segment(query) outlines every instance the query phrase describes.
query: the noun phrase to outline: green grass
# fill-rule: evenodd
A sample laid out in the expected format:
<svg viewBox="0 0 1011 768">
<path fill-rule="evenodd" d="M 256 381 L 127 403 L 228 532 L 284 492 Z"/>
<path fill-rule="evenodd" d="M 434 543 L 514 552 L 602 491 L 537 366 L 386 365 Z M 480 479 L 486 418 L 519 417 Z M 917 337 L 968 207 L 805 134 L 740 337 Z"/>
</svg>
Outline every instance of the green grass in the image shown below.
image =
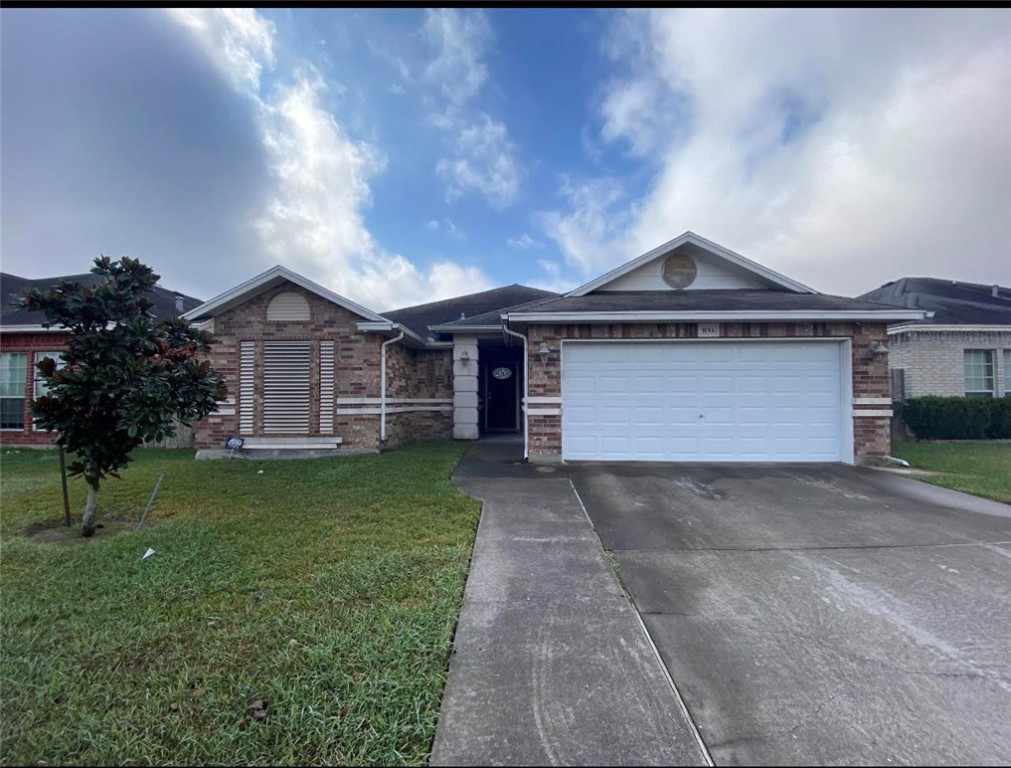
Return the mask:
<svg viewBox="0 0 1011 768">
<path fill-rule="evenodd" d="M 57 456 L 54 451 L 3 451 L 0 455 L 0 610 L 0 764 L 424 764 L 430 749 L 478 516 L 478 503 L 454 490 L 448 478 L 464 450 L 458 443 L 414 444 L 381 455 L 293 461 L 194 461 L 192 450 L 139 450 L 121 479 L 103 483 L 98 521 L 138 520 L 159 473 L 166 475 L 143 530 L 65 543 L 39 543 L 24 536 L 30 524 L 60 525 L 63 516 Z M 254 696 L 269 701 L 269 719 L 258 723 L 246 708 Z M 79 514 L 86 496 L 82 480 L 71 480 L 71 507 Z M 140 560 L 148 546 L 157 554 Z"/>
<path fill-rule="evenodd" d="M 892 445 L 892 455 L 906 460 L 915 468 L 939 472 L 943 474 L 918 478 L 926 482 L 1011 504 L 1011 443 L 985 442 L 923 442 L 917 443 L 897 442 Z"/>
</svg>

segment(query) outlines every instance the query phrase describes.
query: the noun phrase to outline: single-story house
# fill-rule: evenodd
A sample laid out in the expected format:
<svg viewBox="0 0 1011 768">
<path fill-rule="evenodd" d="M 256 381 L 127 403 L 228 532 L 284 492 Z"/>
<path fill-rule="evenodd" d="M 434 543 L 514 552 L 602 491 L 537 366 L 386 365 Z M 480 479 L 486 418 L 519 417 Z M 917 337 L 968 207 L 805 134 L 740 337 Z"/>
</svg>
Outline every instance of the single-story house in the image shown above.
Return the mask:
<svg viewBox="0 0 1011 768">
<path fill-rule="evenodd" d="M 925 310 L 930 314 L 922 319 L 900 321 L 889 325 L 888 332 L 890 352 L 889 359 L 893 396 L 898 400 L 928 395 L 988 397 L 1011 396 L 1011 288 L 932 278 L 906 277 L 883 285 L 859 298 L 901 307 Z"/>
<path fill-rule="evenodd" d="M 54 435 L 36 429 L 31 418 L 31 401 L 44 392 L 44 382 L 36 378 L 35 364 L 46 357 L 57 358 L 67 342 L 68 333 L 62 326 L 46 327 L 44 313 L 31 312 L 12 306 L 25 290 L 32 288 L 48 289 L 65 280 L 90 285 L 104 278 L 90 273 L 35 279 L 30 279 L 0 272 L 0 444 L 7 446 L 48 446 L 54 443 Z M 158 285 L 149 296 L 154 305 L 151 311 L 157 321 L 177 316 L 203 303 L 199 299 L 166 289 Z"/>
<path fill-rule="evenodd" d="M 195 443 L 206 454 L 221 453 L 229 436 L 243 437 L 246 448 L 314 448 L 376 450 L 419 438 L 475 439 L 486 432 L 522 432 L 527 456 L 531 461 L 598 460 L 760 462 L 851 462 L 889 452 L 890 405 L 886 340 L 888 323 L 923 319 L 924 311 L 820 293 L 689 231 L 562 296 L 517 286 L 379 314 L 278 265 L 184 314 L 216 335 L 210 362 L 225 375 L 232 400 L 196 425 Z"/>
</svg>

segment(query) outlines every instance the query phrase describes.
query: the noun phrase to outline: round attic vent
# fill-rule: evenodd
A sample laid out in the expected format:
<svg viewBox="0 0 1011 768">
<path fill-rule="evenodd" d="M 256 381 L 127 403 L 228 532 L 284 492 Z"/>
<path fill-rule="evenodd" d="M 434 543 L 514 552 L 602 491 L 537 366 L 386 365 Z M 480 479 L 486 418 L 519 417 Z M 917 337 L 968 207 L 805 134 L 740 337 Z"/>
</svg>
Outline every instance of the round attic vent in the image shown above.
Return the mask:
<svg viewBox="0 0 1011 768">
<path fill-rule="evenodd" d="M 694 281 L 697 275 L 697 268 L 693 259 L 686 254 L 677 253 L 668 257 L 663 265 L 662 276 L 664 282 L 674 289 L 679 290 L 690 286 Z"/>
</svg>

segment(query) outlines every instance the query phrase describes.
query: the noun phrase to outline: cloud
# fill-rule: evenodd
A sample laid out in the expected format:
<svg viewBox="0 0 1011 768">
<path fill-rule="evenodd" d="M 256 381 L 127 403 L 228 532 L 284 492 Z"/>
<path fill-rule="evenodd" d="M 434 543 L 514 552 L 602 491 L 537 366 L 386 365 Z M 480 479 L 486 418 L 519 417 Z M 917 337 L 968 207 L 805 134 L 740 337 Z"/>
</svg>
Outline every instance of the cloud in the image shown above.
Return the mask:
<svg viewBox="0 0 1011 768">
<path fill-rule="evenodd" d="M 493 207 L 501 209 L 511 204 L 517 197 L 520 183 L 520 172 L 513 158 L 514 150 L 505 125 L 492 119 L 482 112 L 476 122 L 452 122 L 448 128 L 455 136 L 453 158 L 441 158 L 436 165 L 437 176 L 446 184 L 447 201 L 452 201 L 471 191 L 481 192 Z"/>
<path fill-rule="evenodd" d="M 547 233 L 560 245 L 568 263 L 588 275 L 615 265 L 690 229 L 826 292 L 858 293 L 901 275 L 924 274 L 988 282 L 1005 272 L 1011 237 L 1007 216 L 1011 202 L 1011 15 L 1004 11 L 938 9 L 736 10 L 691 9 L 623 13 L 603 42 L 603 51 L 620 70 L 602 86 L 599 110 L 601 140 L 654 164 L 647 190 L 622 201 L 614 191 L 628 180 L 607 178 L 562 186 L 566 205 L 539 218 Z"/>
<path fill-rule="evenodd" d="M 505 123 L 470 105 L 488 80 L 487 68 L 483 61 L 485 45 L 491 40 L 491 30 L 483 11 L 464 12 L 445 8 L 427 10 L 422 32 L 434 55 L 424 69 L 424 80 L 433 93 L 427 95 L 430 122 L 444 134 L 448 155 L 439 159 L 435 165 L 436 174 L 445 185 L 447 202 L 451 202 L 469 193 L 480 193 L 495 208 L 504 209 L 516 201 L 523 174 L 516 159 L 516 150 Z"/>
<path fill-rule="evenodd" d="M 268 263 L 278 262 L 369 307 L 388 308 L 458 295 L 462 288 L 471 291 L 489 287 L 489 280 L 479 269 L 442 261 L 422 271 L 402 255 L 385 252 L 375 241 L 365 222 L 364 212 L 372 203 L 370 181 L 384 170 L 386 159 L 378 147 L 350 136 L 326 104 L 328 85 L 315 67 L 304 63 L 266 92 L 260 83 L 260 70 L 249 63 L 273 67 L 273 28 L 256 15 L 191 10 L 171 14 L 201 41 L 212 61 L 228 76 L 234 87 L 250 97 L 258 109 L 260 138 L 267 153 L 275 184 L 268 205 L 251 218 Z M 229 41 L 227 55 L 220 55 L 221 41 Z M 266 39 L 260 32 L 270 30 Z"/>
<path fill-rule="evenodd" d="M 437 232 L 442 231 L 452 238 L 458 240 L 466 240 L 466 234 L 450 218 L 446 217 L 441 222 L 437 220 L 429 220 L 426 225 L 426 229 Z"/>
<path fill-rule="evenodd" d="M 199 42 L 236 89 L 251 94 L 257 93 L 260 85 L 260 74 L 264 68 L 273 68 L 276 62 L 273 46 L 276 29 L 274 23 L 258 15 L 254 9 L 242 8 L 208 9 L 188 8 L 166 9 L 169 15 L 189 30 Z"/>
<path fill-rule="evenodd" d="M 535 249 L 539 249 L 544 247 L 545 244 L 533 238 L 527 233 L 523 233 L 522 235 L 516 238 L 507 238 L 507 245 L 510 247 L 524 250 Z"/>
</svg>

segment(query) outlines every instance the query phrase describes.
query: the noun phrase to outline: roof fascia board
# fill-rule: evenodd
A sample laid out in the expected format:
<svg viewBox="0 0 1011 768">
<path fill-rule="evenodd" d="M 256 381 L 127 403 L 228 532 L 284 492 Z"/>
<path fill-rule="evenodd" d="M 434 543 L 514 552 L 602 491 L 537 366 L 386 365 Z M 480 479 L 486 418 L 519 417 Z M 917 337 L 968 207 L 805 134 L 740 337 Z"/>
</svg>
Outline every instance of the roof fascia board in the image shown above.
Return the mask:
<svg viewBox="0 0 1011 768">
<path fill-rule="evenodd" d="M 429 330 L 440 333 L 467 333 L 480 332 L 497 331 L 501 329 L 501 324 L 469 325 L 434 325 L 428 326 Z"/>
<path fill-rule="evenodd" d="M 630 272 L 664 253 L 675 249 L 687 243 L 691 243 L 731 263 L 792 291 L 802 293 L 819 294 L 816 290 L 784 276 L 745 257 L 691 232 L 687 232 L 629 262 L 565 294 L 568 298 L 582 296 Z"/>
<path fill-rule="evenodd" d="M 276 278 L 287 280 L 300 287 L 371 321 L 389 322 L 378 314 L 295 273 L 280 265 L 276 265 L 270 269 L 211 299 L 197 307 L 182 314 L 183 318 L 191 321 L 202 316 L 226 310 L 238 304 L 246 297 L 258 292 Z"/>
<path fill-rule="evenodd" d="M 369 321 L 356 323 L 358 330 L 365 332 L 381 332 L 396 333 L 403 332 L 405 336 L 418 346 L 426 346 L 428 341 L 406 326 L 384 319 L 380 321 Z"/>
<path fill-rule="evenodd" d="M 38 323 L 33 325 L 0 325 L 0 333 L 68 333 L 69 329 L 64 326 L 45 326 Z"/>
<path fill-rule="evenodd" d="M 888 331 L 889 335 L 905 332 L 1011 332 L 1011 323 L 1003 325 L 991 324 L 987 325 L 971 324 L 904 324 L 890 327 Z"/>
<path fill-rule="evenodd" d="M 808 320 L 834 320 L 843 321 L 870 320 L 883 321 L 921 319 L 925 316 L 922 311 L 896 309 L 892 311 L 862 310 L 814 310 L 750 311 L 744 310 L 722 311 L 626 311 L 604 312 L 529 312 L 509 313 L 502 317 L 511 322 L 570 323 L 622 322 L 687 321 L 741 321 Z"/>
</svg>

